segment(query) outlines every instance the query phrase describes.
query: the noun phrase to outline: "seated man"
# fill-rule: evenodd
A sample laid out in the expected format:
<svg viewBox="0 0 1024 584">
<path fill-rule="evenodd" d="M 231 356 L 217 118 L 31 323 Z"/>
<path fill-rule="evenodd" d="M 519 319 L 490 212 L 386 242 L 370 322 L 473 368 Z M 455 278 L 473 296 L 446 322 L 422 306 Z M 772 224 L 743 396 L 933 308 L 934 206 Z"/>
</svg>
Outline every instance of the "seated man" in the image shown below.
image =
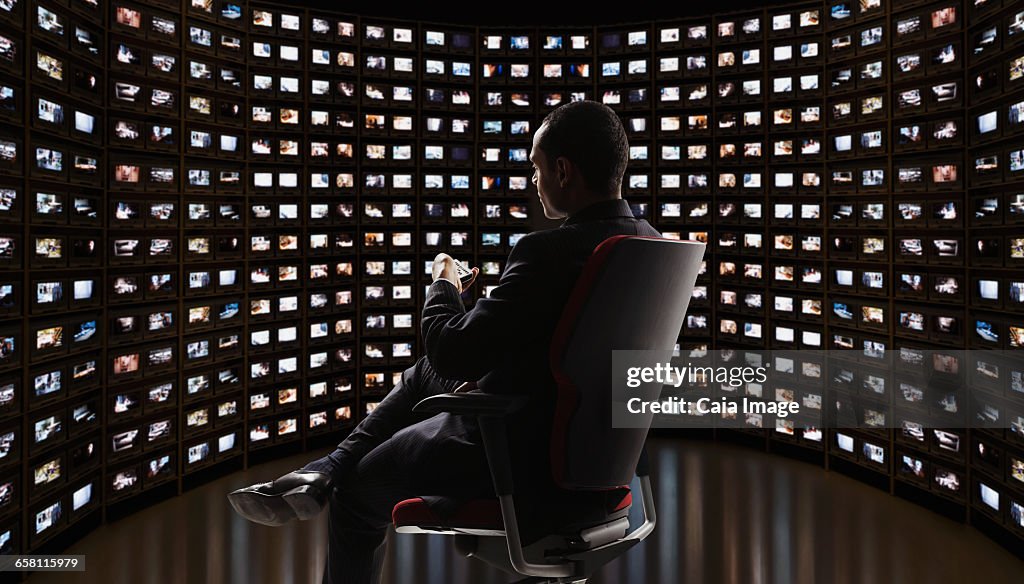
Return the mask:
<svg viewBox="0 0 1024 584">
<path fill-rule="evenodd" d="M 377 582 L 384 553 L 384 537 L 396 502 L 422 496 L 442 518 L 446 515 L 445 501 L 495 496 L 480 435 L 475 418 L 444 413 L 428 417 L 412 413 L 413 406 L 426 397 L 476 385 L 483 392 L 525 394 L 529 405 L 507 421 L 518 509 L 530 510 L 529 516 L 519 517 L 524 545 L 534 541 L 555 525 L 570 496 L 555 486 L 550 470 L 549 443 L 557 391 L 548 360 L 552 335 L 584 264 L 597 245 L 613 235 L 661 236 L 647 221 L 635 219 L 620 192 L 629 149 L 622 123 L 611 109 L 593 101 L 566 104 L 550 113 L 535 134 L 530 159 L 534 167 L 533 179 L 546 218 L 566 218 L 559 228 L 526 234 L 513 249 L 497 287 L 466 312 L 460 296 L 463 289 L 452 257 L 439 253 L 433 264 L 433 281 L 428 290 L 422 316 L 422 332 L 427 355 L 403 373 L 399 383 L 332 453 L 270 483 L 254 485 L 228 495 L 236 511 L 250 520 L 269 525 L 313 517 L 329 503 L 329 548 L 324 582 L 329 584 Z"/>
</svg>

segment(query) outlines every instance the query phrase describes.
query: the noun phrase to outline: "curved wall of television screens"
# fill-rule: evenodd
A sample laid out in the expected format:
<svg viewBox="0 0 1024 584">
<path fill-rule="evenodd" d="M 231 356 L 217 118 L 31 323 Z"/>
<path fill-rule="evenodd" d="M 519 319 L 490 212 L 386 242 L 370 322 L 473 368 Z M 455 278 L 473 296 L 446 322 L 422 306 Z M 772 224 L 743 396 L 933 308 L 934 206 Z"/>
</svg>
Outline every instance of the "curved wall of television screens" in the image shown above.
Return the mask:
<svg viewBox="0 0 1024 584">
<path fill-rule="evenodd" d="M 417 316 L 434 254 L 442 250 L 483 270 L 475 295 L 495 287 L 508 252 L 521 235 L 544 224 L 530 178 L 530 136 L 550 109 L 575 99 L 599 100 L 620 112 L 631 142 L 623 196 L 668 237 L 707 240 L 708 253 L 680 340 L 680 347 L 891 350 L 907 347 L 1020 349 L 1024 340 L 1024 9 L 1009 0 L 827 0 L 689 20 L 593 27 L 479 28 L 381 19 L 229 0 L 0 0 L 0 477 L 0 554 L 59 547 L 59 536 L 265 458 L 327 444 L 371 409 L 421 351 Z M 734 431 L 744 438 L 854 474 L 1012 540 L 1024 539 L 1024 421 L 1005 430 Z M 1024 397 L 1019 379 L 1005 399 Z"/>
</svg>

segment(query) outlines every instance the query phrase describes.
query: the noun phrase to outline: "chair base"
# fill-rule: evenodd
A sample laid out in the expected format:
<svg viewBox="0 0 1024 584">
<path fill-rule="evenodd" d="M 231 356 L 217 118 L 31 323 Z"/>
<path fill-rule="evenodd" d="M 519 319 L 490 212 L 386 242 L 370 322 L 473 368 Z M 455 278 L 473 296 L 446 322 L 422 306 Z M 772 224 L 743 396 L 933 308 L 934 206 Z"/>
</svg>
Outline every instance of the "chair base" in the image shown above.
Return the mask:
<svg viewBox="0 0 1024 584">
<path fill-rule="evenodd" d="M 587 549 L 575 551 L 567 548 L 565 536 L 550 536 L 525 547 L 526 556 L 532 561 L 541 564 L 550 562 L 558 564 L 569 564 L 573 566 L 572 575 L 559 578 L 555 577 L 530 577 L 513 583 L 561 584 L 583 583 L 604 565 L 616 559 L 639 542 L 639 539 L 622 539 Z M 513 566 L 510 560 L 507 542 L 504 537 L 482 537 L 460 534 L 455 536 L 455 549 L 462 556 L 475 558 L 512 575 L 521 575 Z"/>
</svg>

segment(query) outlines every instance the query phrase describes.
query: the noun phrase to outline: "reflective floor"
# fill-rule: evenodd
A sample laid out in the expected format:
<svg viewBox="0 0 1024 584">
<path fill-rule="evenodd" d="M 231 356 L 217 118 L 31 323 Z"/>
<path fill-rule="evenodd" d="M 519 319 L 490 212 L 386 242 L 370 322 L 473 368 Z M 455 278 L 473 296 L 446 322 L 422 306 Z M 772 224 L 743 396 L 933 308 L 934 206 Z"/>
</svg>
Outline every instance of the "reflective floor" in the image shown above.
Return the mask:
<svg viewBox="0 0 1024 584">
<path fill-rule="evenodd" d="M 910 503 L 818 467 L 740 447 L 703 442 L 652 440 L 651 451 L 659 522 L 653 536 L 589 581 L 593 584 L 634 583 L 870 583 L 1020 583 L 1024 578 L 1024 564 L 975 530 Z M 222 479 L 93 532 L 66 552 L 87 555 L 87 573 L 37 574 L 26 581 L 32 584 L 102 583 L 107 584 L 318 584 L 325 555 L 326 518 L 279 528 L 256 526 L 234 515 L 223 494 L 247 484 L 270 479 L 302 465 L 312 454 L 270 463 Z M 445 536 L 390 535 L 384 584 L 484 584 L 509 582 L 514 579 L 456 554 Z"/>
</svg>

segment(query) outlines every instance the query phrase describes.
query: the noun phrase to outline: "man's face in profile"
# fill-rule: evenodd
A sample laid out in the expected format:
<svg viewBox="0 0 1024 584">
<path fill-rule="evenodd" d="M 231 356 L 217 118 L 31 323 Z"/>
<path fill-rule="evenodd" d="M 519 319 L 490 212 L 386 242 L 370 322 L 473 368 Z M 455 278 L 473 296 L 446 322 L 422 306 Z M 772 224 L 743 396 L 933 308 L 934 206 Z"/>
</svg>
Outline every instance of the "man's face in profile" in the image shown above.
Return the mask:
<svg viewBox="0 0 1024 584">
<path fill-rule="evenodd" d="M 545 217 L 549 219 L 557 219 L 564 218 L 565 214 L 562 209 L 563 190 L 560 184 L 555 165 L 548 159 L 546 154 L 538 145 L 540 139 L 548 127 L 545 123 L 537 131 L 534 136 L 533 143 L 529 159 L 533 166 L 533 172 L 532 181 L 536 187 L 540 201 L 544 210 Z"/>
</svg>

